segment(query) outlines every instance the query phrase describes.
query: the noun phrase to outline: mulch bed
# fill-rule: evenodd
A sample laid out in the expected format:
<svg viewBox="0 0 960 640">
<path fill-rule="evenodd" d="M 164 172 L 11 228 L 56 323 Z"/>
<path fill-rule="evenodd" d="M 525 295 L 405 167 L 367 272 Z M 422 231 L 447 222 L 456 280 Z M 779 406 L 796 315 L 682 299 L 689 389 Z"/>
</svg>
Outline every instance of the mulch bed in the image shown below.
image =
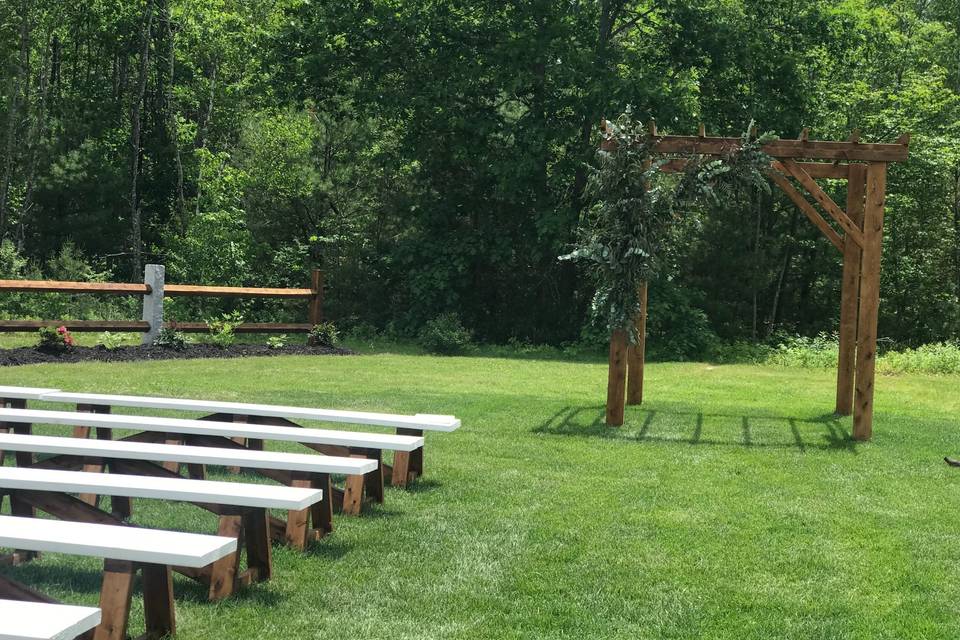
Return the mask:
<svg viewBox="0 0 960 640">
<path fill-rule="evenodd" d="M 214 345 L 202 344 L 191 344 L 179 350 L 171 348 L 151 346 L 124 346 L 110 350 L 100 347 L 75 347 L 70 351 L 62 353 L 55 353 L 33 347 L 24 347 L 0 350 L 0 366 L 14 366 L 43 363 L 104 362 L 125 362 L 151 360 L 190 359 L 205 358 L 235 358 L 260 356 L 297 355 L 355 355 L 353 351 L 343 348 L 316 347 L 304 345 L 290 345 L 279 348 L 270 348 L 265 345 L 238 344 L 223 348 Z"/>
</svg>

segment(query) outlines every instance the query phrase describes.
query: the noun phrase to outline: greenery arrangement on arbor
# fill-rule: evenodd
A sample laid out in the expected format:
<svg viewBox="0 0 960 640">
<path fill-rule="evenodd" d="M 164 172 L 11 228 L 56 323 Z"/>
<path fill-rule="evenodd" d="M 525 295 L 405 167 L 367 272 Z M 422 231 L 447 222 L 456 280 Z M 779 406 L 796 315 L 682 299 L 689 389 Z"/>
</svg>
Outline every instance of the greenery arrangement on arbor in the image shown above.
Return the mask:
<svg viewBox="0 0 960 640">
<path fill-rule="evenodd" d="M 771 134 L 756 137 L 751 123 L 739 147 L 722 156 L 687 156 L 682 160 L 654 152 L 658 137 L 649 133 L 647 126 L 636 120 L 629 109 L 613 123 L 608 124 L 595 166 L 590 166 L 586 190 L 592 204 L 585 212 L 575 248 L 559 259 L 582 262 L 597 288 L 590 308 L 594 314 L 604 319 L 610 331 L 625 330 L 634 344 L 637 340 L 636 320 L 641 310 L 641 289 L 643 284 L 661 274 L 678 244 L 688 235 L 681 232 L 690 225 L 698 224 L 701 212 L 749 190 L 771 192 L 765 175 L 772 159 L 762 151 L 762 145 L 774 138 Z"/>
</svg>

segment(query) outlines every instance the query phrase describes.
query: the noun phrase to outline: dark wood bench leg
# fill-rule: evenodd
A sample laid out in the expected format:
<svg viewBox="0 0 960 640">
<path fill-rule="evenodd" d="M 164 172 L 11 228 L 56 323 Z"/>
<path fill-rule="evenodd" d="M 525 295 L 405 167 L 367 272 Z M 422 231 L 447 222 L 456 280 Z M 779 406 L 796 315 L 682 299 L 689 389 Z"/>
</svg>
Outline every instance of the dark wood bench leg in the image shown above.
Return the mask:
<svg viewBox="0 0 960 640">
<path fill-rule="evenodd" d="M 132 562 L 108 559 L 104 563 L 103 580 L 100 599 L 101 623 L 94 632 L 94 640 L 126 640 L 136 566 Z"/>
<path fill-rule="evenodd" d="M 173 461 L 162 462 L 163 468 L 172 473 L 179 474 L 181 467 L 180 463 Z M 179 445 L 183 444 L 183 438 L 175 434 L 167 434 L 164 440 L 164 444 L 173 445 Z"/>
<path fill-rule="evenodd" d="M 146 626 L 145 638 L 152 640 L 157 640 L 174 634 L 176 630 L 175 613 L 173 594 L 172 572 L 170 567 L 165 565 L 143 564 L 141 568 L 144 605 L 144 614 Z"/>
<path fill-rule="evenodd" d="M 81 404 L 77 404 L 77 412 L 86 413 L 110 413 L 110 407 L 101 405 Z M 90 458 L 89 462 L 83 465 L 82 471 L 96 473 L 104 472 L 104 463 L 102 459 L 96 458 Z M 74 437 L 85 439 L 89 437 L 92 429 L 88 427 L 79 426 L 74 428 L 73 433 Z M 92 506 L 98 506 L 99 500 L 99 496 L 95 494 L 80 494 L 80 499 L 84 502 Z M 106 440 L 112 440 L 112 430 L 108 428 L 97 428 L 96 433 L 97 439 Z"/>
<path fill-rule="evenodd" d="M 301 510 L 288 510 L 285 535 L 285 542 L 290 546 L 299 550 L 305 549 L 308 535 L 309 522 L 310 508 Z M 309 488 L 313 486 L 308 474 L 295 473 L 291 475 L 290 487 Z"/>
<path fill-rule="evenodd" d="M 366 457 L 377 461 L 377 469 L 364 475 L 365 490 L 368 496 L 376 502 L 382 504 L 385 498 L 384 477 L 384 468 L 382 464 L 382 456 L 380 450 L 369 450 Z"/>
<path fill-rule="evenodd" d="M 243 524 L 247 556 L 247 570 L 256 582 L 263 582 L 269 580 L 272 575 L 272 550 L 270 532 L 269 515 L 266 509 L 250 509 L 243 517 Z"/>
<path fill-rule="evenodd" d="M 346 477 L 344 485 L 342 503 L 342 513 L 346 515 L 359 516 L 361 513 L 366 484 L 363 475 L 351 475 Z M 366 457 L 364 456 L 350 456 L 353 457 Z"/>
<path fill-rule="evenodd" d="M 211 601 L 218 601 L 228 597 L 236 591 L 240 557 L 240 550 L 242 546 L 243 520 L 242 515 L 221 515 L 219 521 L 219 525 L 217 535 L 238 539 L 237 551 L 218 560 L 212 564 L 208 596 Z"/>
<path fill-rule="evenodd" d="M 318 537 L 323 537 L 333 532 L 333 489 L 331 479 L 329 474 L 315 474 L 313 481 L 313 488 L 322 490 L 323 494 L 323 498 L 321 502 L 315 504 L 311 509 L 311 513 L 312 525 L 318 533 Z"/>
<path fill-rule="evenodd" d="M 411 482 L 422 475 L 423 471 L 423 446 L 411 452 L 401 452 L 399 451 L 394 454 L 394 462 L 392 470 L 392 485 L 396 487 L 406 487 Z M 423 437 L 423 430 L 413 429 L 397 428 L 397 435 L 405 435 Z"/>
<path fill-rule="evenodd" d="M 14 492 L 10 492 L 11 515 L 21 517 L 35 517 L 36 513 L 35 509 L 33 505 L 23 500 Z M 36 551 L 20 550 L 15 550 L 12 558 L 13 564 L 18 564 L 32 560 L 40 557 L 40 552 Z"/>
</svg>

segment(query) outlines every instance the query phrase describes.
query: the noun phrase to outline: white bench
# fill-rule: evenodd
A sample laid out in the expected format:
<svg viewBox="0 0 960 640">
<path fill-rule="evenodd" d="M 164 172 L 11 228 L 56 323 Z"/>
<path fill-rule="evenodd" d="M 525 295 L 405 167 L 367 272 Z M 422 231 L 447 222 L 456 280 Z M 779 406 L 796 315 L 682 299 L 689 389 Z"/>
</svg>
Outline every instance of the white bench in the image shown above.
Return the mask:
<svg viewBox="0 0 960 640">
<path fill-rule="evenodd" d="M 453 416 L 426 414 L 406 415 L 262 404 L 144 396 L 68 392 L 53 390 L 41 394 L 37 399 L 46 401 L 105 406 L 122 406 L 140 408 L 163 409 L 252 416 L 307 420 L 430 431 L 452 432 L 461 426 L 461 421 Z M 4 395 L 0 386 L 0 397 L 13 397 Z"/>
<path fill-rule="evenodd" d="M 384 498 L 382 451 L 412 452 L 423 447 L 423 436 L 380 434 L 302 428 L 295 426 L 282 426 L 147 416 L 137 416 L 103 413 L 81 413 L 58 411 L 19 409 L 0 409 L 0 423 L 18 425 L 17 430 L 22 434 L 29 434 L 29 424 L 54 424 L 98 429 L 98 437 L 109 438 L 113 429 L 126 429 L 157 434 L 154 439 L 171 441 L 169 434 L 188 435 L 194 443 L 224 447 L 237 447 L 230 439 L 245 438 L 253 449 L 261 447 L 263 440 L 296 442 L 327 455 L 352 457 L 357 456 L 375 460 L 378 465 L 376 469 L 363 475 L 348 475 L 341 497 L 344 514 L 359 514 L 365 493 L 380 503 Z M 30 464 L 30 454 L 18 454 L 18 465 L 25 466 Z"/>
<path fill-rule="evenodd" d="M 257 470 L 261 474 L 283 484 L 294 486 L 319 488 L 324 492 L 322 501 L 308 510 L 291 510 L 286 521 L 271 516 L 271 533 L 274 538 L 300 549 L 304 548 L 308 539 L 318 540 L 333 531 L 333 516 L 330 474 L 362 475 L 376 471 L 377 461 L 368 459 L 250 450 L 231 443 L 230 449 L 207 446 L 173 445 L 131 441 L 97 440 L 14 434 L 0 434 L 0 449 L 21 453 L 48 454 L 58 456 L 54 461 L 57 466 L 86 464 L 86 468 L 96 467 L 88 461 L 106 458 L 129 461 L 188 464 L 194 477 L 202 477 L 197 465 L 241 466 Z M 144 472 L 143 465 L 127 464 L 124 472 Z M 95 503 L 94 493 L 83 495 L 85 502 Z M 309 526 L 312 517 L 313 527 Z"/>
<path fill-rule="evenodd" d="M 88 492 L 100 495 L 132 497 L 187 502 L 199 505 L 220 515 L 219 534 L 245 541 L 247 553 L 247 571 L 239 573 L 240 552 L 224 558 L 199 572 L 184 570 L 185 574 L 207 585 L 210 599 L 219 600 L 233 594 L 241 584 L 268 580 L 272 574 L 272 558 L 268 509 L 303 511 L 322 500 L 323 492 L 319 489 L 150 476 L 92 473 L 39 468 L 0 467 L 0 493 L 9 493 L 13 507 L 20 513 L 25 513 L 24 506 L 43 511 L 61 519 L 104 524 L 122 524 L 122 520 L 74 498 L 71 494 Z"/>
<path fill-rule="evenodd" d="M 147 638 L 159 638 L 173 634 L 176 630 L 171 564 L 201 569 L 237 551 L 236 539 L 224 537 L 136 528 L 31 518 L 0 516 L 0 547 L 105 558 L 100 603 L 102 618 L 94 633 L 94 640 L 124 640 L 126 636 L 135 575 L 141 572 Z M 49 602 L 49 598 L 9 578 L 0 577 L 0 597 Z"/>
<path fill-rule="evenodd" d="M 64 605 L 41 602 L 29 602 L 0 599 L 0 640 L 73 640 L 78 636 L 96 627 L 101 621 L 101 611 L 97 608 Z"/>
<path fill-rule="evenodd" d="M 292 426 L 299 426 L 293 420 L 305 420 L 396 428 L 398 435 L 423 436 L 425 431 L 450 432 L 461 427 L 461 421 L 454 416 L 429 414 L 403 415 L 290 406 L 161 397 L 65 392 L 57 390 L 40 395 L 44 401 L 76 403 L 78 409 L 109 412 L 110 407 L 123 407 L 202 412 L 211 414 L 207 418 L 217 420 L 233 420 Z M 393 465 L 382 465 L 394 486 L 404 486 L 423 474 L 423 446 L 411 451 L 395 449 Z"/>
</svg>

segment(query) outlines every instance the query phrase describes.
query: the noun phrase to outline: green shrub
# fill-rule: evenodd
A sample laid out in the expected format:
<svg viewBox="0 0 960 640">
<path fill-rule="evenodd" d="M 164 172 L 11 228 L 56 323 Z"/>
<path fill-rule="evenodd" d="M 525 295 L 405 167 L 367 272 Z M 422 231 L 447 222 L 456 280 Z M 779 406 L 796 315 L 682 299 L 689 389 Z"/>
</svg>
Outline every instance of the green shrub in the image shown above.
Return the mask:
<svg viewBox="0 0 960 640">
<path fill-rule="evenodd" d="M 920 346 L 920 347 L 888 352 L 881 355 L 877 363 L 877 370 L 882 373 L 918 373 L 941 374 L 955 374 L 960 373 L 960 342 L 940 342 Z"/>
<path fill-rule="evenodd" d="M 162 328 L 153 342 L 153 346 L 170 349 L 181 350 L 185 348 L 186 344 L 186 336 L 177 329 L 175 325 Z"/>
<path fill-rule="evenodd" d="M 97 345 L 107 350 L 114 350 L 120 347 L 123 341 L 123 335 L 106 331 L 101 333 L 97 341 Z"/>
<path fill-rule="evenodd" d="M 454 313 L 446 313 L 438 316 L 432 320 L 428 321 L 419 334 L 419 344 L 429 352 L 447 355 L 461 353 L 472 346 L 472 332 L 464 327 L 458 315 Z"/>
<path fill-rule="evenodd" d="M 760 364 L 768 362 L 772 357 L 776 349 L 767 344 L 745 341 L 736 341 L 731 343 L 718 343 L 710 350 L 708 360 L 720 364 Z"/>
<path fill-rule="evenodd" d="M 839 347 L 837 334 L 822 333 L 812 338 L 800 336 L 785 337 L 767 359 L 767 363 L 781 366 L 807 368 L 813 369 L 820 368 L 831 368 L 837 366 Z"/>
<path fill-rule="evenodd" d="M 61 353 L 71 350 L 74 346 L 74 340 L 68 329 L 64 325 L 57 328 L 49 327 L 43 327 L 39 329 L 39 336 L 37 348 L 48 352 Z"/>
<path fill-rule="evenodd" d="M 277 350 L 286 347 L 287 334 L 283 334 L 278 336 L 272 336 L 268 337 L 266 343 L 268 348 Z"/>
<path fill-rule="evenodd" d="M 215 345 L 221 348 L 226 348 L 234 344 L 236 340 L 236 327 L 243 323 L 243 315 L 237 312 L 233 312 L 222 314 L 219 318 L 213 319 L 207 319 L 206 324 L 209 332 L 210 342 Z"/>
<path fill-rule="evenodd" d="M 337 346 L 339 339 L 339 333 L 335 324 L 331 322 L 323 322 L 314 325 L 307 335 L 307 343 L 311 346 L 329 347 L 331 348 Z"/>
</svg>

